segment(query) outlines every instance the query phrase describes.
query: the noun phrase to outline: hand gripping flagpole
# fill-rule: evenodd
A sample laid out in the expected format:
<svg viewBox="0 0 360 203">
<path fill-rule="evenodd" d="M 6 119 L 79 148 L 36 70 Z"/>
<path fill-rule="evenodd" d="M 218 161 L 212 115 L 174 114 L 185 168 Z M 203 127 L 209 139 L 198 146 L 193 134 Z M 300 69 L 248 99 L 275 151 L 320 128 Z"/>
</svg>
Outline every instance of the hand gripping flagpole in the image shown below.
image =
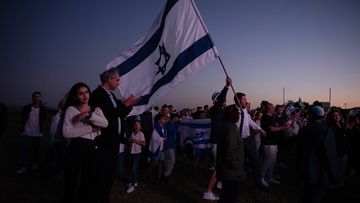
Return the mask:
<svg viewBox="0 0 360 203">
<path fill-rule="evenodd" d="M 223 70 L 224 70 L 226 77 L 230 77 L 229 76 L 224 65 L 220 56 L 218 56 L 218 58 L 221 64 Z M 234 95 L 236 95 L 236 93 L 232 84 L 231 83 L 231 87 L 233 91 Z"/>
<path fill-rule="evenodd" d="M 206 27 L 198 10 L 193 0 L 190 0 L 193 7 L 204 29 L 209 36 L 209 40 L 210 39 L 212 44 L 214 44 L 210 35 Z M 214 48 L 212 48 L 212 49 L 219 60 L 223 70 L 227 78 L 229 77 L 229 76 L 225 67 L 220 56 Z M 230 84 L 231 87 L 235 96 L 239 103 L 241 103 L 238 101 L 240 101 L 236 94 L 235 90 L 232 84 Z"/>
</svg>

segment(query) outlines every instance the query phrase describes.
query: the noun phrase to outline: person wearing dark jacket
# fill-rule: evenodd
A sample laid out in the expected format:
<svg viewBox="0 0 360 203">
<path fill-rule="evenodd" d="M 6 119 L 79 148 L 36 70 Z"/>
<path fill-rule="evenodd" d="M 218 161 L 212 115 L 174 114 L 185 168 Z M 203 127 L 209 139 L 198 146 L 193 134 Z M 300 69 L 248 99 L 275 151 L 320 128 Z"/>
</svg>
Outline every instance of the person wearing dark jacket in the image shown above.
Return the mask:
<svg viewBox="0 0 360 203">
<path fill-rule="evenodd" d="M 346 129 L 345 124 L 342 119 L 340 110 L 336 109 L 332 109 L 329 113 L 327 119 L 327 125 L 333 132 L 334 133 L 337 152 L 337 166 L 338 164 L 337 178 L 339 182 L 339 187 L 344 187 L 346 176 L 347 169 L 350 150 L 350 146 L 347 133 L 348 133 Z"/>
<path fill-rule="evenodd" d="M 232 81 L 230 77 L 226 77 L 226 84 L 222 91 L 220 93 L 218 92 L 214 92 L 211 98 L 213 102 L 213 106 L 210 109 L 211 128 L 210 135 L 210 140 L 212 152 L 214 159 L 214 163 L 216 163 L 217 146 L 218 140 L 221 134 L 220 129 L 222 124 L 223 116 L 225 110 L 226 104 L 226 96 L 230 85 L 231 86 L 232 85 Z M 217 180 L 216 177 L 216 170 L 214 170 L 211 176 L 208 186 L 207 190 L 203 195 L 203 199 L 210 200 L 218 200 L 218 198 L 212 191 L 215 184 Z M 222 183 L 219 180 L 218 185 L 219 189 L 220 188 L 222 187 Z"/>
<path fill-rule="evenodd" d="M 311 121 L 299 131 L 296 156 L 298 172 L 304 184 L 302 200 L 304 202 L 320 202 L 326 190 L 335 186 L 336 182 L 336 172 L 337 168 L 336 161 L 336 148 L 334 134 L 322 121 L 324 114 L 324 110 L 319 106 L 314 106 L 311 111 Z"/>
<path fill-rule="evenodd" d="M 42 104 L 41 97 L 41 93 L 37 91 L 32 93 L 32 103 L 24 106 L 21 111 L 22 117 L 22 138 L 21 155 L 22 165 L 20 169 L 15 172 L 18 174 L 22 174 L 26 172 L 32 161 L 32 169 L 34 170 L 38 168 L 39 154 L 41 139 L 43 137 L 44 129 L 44 124 L 46 119 L 47 111 L 46 107 Z M 29 156 L 30 154 L 31 145 L 33 149 L 33 155 L 31 161 Z"/>
<path fill-rule="evenodd" d="M 240 182 L 246 178 L 246 175 L 244 167 L 244 146 L 242 138 L 239 135 L 239 131 L 236 125 L 236 123 L 239 119 L 238 109 L 234 105 L 226 107 L 225 112 L 224 111 L 223 123 L 221 127 L 221 135 L 219 138 L 217 149 L 217 163 L 216 161 L 217 178 L 222 181 L 223 185 L 220 197 L 219 202 L 225 202 L 227 203 L 236 202 L 236 200 L 238 193 Z"/>
<path fill-rule="evenodd" d="M 95 108 L 98 107 L 103 111 L 104 115 L 108 121 L 108 126 L 105 128 L 101 128 L 101 135 L 97 136 L 95 140 L 98 146 L 97 174 L 98 186 L 98 198 L 99 202 L 110 202 L 109 197 L 116 172 L 119 154 L 119 151 L 121 157 L 124 152 L 124 148 L 125 138 L 124 134 L 125 130 L 125 119 L 132 109 L 131 106 L 137 102 L 137 97 L 131 96 L 123 101 L 117 99 L 114 93 L 110 92 L 116 89 L 119 84 L 120 76 L 117 68 L 112 68 L 107 70 L 100 75 L 101 84 L 92 92 L 92 96 L 90 99 L 90 105 Z M 121 169 L 124 166 L 120 166 Z"/>
<path fill-rule="evenodd" d="M 1 102 L 0 103 L 0 141 L 2 140 L 2 136 L 7 126 L 8 120 L 8 110 L 6 104 L 5 104 Z"/>
</svg>

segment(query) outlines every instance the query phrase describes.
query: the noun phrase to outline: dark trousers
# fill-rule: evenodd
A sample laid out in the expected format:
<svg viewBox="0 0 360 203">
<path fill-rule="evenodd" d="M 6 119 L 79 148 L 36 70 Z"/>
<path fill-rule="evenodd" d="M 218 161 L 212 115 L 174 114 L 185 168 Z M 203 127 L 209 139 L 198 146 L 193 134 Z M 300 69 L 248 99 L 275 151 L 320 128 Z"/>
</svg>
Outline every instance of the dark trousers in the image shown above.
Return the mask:
<svg viewBox="0 0 360 203">
<path fill-rule="evenodd" d="M 97 181 L 97 191 L 98 202 L 103 203 L 109 203 L 110 201 L 109 196 L 112 188 L 113 182 L 116 176 L 116 172 L 118 160 L 119 152 L 118 154 L 118 149 L 108 149 L 99 147 L 97 159 L 96 163 L 97 167 L 97 173 L 96 171 Z"/>
<path fill-rule="evenodd" d="M 62 175 L 63 173 L 64 167 L 65 155 L 67 143 L 67 141 L 63 140 L 59 141 L 55 141 L 54 144 L 54 157 L 56 174 L 58 175 Z"/>
<path fill-rule="evenodd" d="M 63 203 L 82 202 L 87 203 L 96 202 L 94 194 L 96 188 L 95 181 L 95 165 L 96 151 L 94 143 L 91 140 L 82 138 L 72 138 L 65 154 L 64 179 L 64 192 L 62 200 Z"/>
<path fill-rule="evenodd" d="M 127 180 L 125 178 L 125 152 L 121 152 L 123 153 L 119 153 L 118 157 L 117 172 L 118 180 L 123 181 Z"/>
<path fill-rule="evenodd" d="M 131 155 L 133 159 L 133 168 L 132 172 L 133 174 L 132 183 L 138 182 L 139 178 L 139 165 L 141 157 L 141 153 L 137 153 L 139 154 L 133 154 Z"/>
<path fill-rule="evenodd" d="M 320 187 L 313 184 L 308 183 L 304 183 L 303 193 L 302 198 L 302 202 L 305 203 L 320 203 L 326 191 L 327 190 L 323 187 Z"/>
<path fill-rule="evenodd" d="M 219 201 L 219 203 L 235 203 L 238 195 L 239 191 L 240 182 L 235 180 L 230 180 L 226 181 L 223 181 L 222 184 L 223 187 L 221 193 Z"/>
<path fill-rule="evenodd" d="M 29 169 L 31 164 L 38 164 L 39 162 L 39 154 L 41 141 L 42 137 L 33 137 L 25 135 L 22 136 L 21 149 L 21 165 Z"/>
<path fill-rule="evenodd" d="M 250 165 L 253 171 L 256 181 L 259 181 L 260 177 L 260 171 L 261 163 L 259 157 L 256 147 L 254 136 L 250 136 L 248 137 L 243 139 L 244 145 L 245 156 L 245 160 L 248 159 L 250 163 Z"/>
<path fill-rule="evenodd" d="M 295 151 L 296 139 L 298 139 L 294 136 L 290 137 L 284 137 L 280 138 L 278 145 L 278 151 L 277 162 L 279 163 L 288 164 L 288 163 L 293 155 L 294 155 Z"/>
</svg>

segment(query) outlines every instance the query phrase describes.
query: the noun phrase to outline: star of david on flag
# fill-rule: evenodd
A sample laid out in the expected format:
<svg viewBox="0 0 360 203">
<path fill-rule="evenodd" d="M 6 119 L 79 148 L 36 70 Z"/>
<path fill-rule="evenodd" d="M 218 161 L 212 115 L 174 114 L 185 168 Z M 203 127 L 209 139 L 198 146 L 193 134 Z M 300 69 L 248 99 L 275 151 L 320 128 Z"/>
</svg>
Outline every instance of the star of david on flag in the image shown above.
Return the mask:
<svg viewBox="0 0 360 203">
<path fill-rule="evenodd" d="M 121 76 L 119 88 L 121 96 L 125 99 L 131 95 L 140 97 L 140 101 L 134 106 L 132 111 L 128 116 L 140 114 L 155 103 L 156 101 L 181 83 L 188 77 L 197 72 L 218 57 L 217 51 L 212 41 L 205 25 L 193 0 L 168 0 L 165 6 L 162 10 L 153 24 L 143 37 L 108 64 L 107 69 L 117 67 Z"/>
<path fill-rule="evenodd" d="M 156 74 L 162 73 L 160 74 L 164 75 L 166 71 L 166 67 L 168 62 L 170 58 L 170 54 L 166 52 L 165 46 L 163 45 L 161 46 L 159 46 L 159 51 L 160 55 L 158 60 L 157 60 L 155 64 L 158 65 L 158 70 Z M 161 64 L 162 61 L 164 61 L 162 65 Z"/>
</svg>

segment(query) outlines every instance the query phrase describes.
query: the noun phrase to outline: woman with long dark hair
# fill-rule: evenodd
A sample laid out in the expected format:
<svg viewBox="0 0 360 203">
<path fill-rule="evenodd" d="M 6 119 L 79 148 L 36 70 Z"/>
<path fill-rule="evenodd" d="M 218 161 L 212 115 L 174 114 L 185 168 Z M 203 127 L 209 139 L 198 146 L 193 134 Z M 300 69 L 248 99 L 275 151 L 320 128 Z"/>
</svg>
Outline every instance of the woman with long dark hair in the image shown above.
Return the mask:
<svg viewBox="0 0 360 203">
<path fill-rule="evenodd" d="M 100 108 L 92 108 L 88 103 L 90 96 L 90 88 L 85 83 L 79 82 L 74 85 L 69 92 L 64 107 L 64 113 L 62 117 L 62 128 L 63 136 L 69 139 L 69 145 L 66 152 L 65 159 L 64 177 L 65 185 L 64 193 L 62 201 L 67 203 L 74 202 L 95 202 L 96 198 L 94 197 L 95 191 L 94 177 L 95 175 L 95 161 L 97 145 L 94 141 L 96 136 L 100 135 L 100 128 L 107 127 L 108 122 Z"/>
</svg>

